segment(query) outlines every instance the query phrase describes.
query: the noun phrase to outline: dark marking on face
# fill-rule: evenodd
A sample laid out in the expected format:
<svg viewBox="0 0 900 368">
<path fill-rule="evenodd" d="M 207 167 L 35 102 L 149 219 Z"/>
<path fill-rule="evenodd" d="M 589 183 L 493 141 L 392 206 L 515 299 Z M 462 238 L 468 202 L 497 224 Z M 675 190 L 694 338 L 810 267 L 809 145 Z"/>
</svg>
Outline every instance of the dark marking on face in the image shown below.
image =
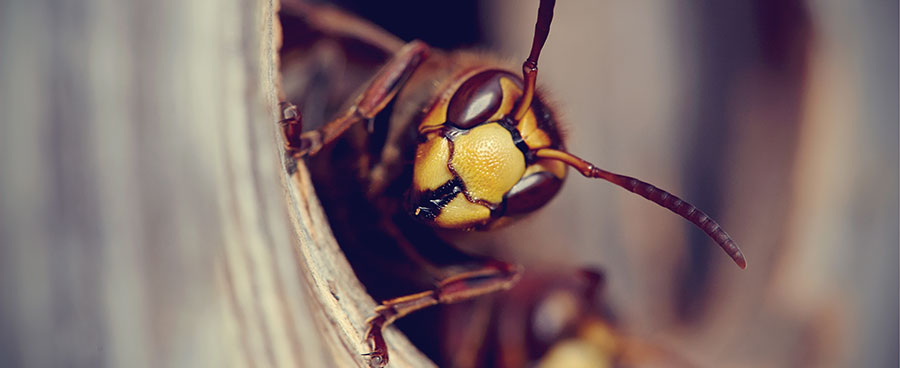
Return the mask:
<svg viewBox="0 0 900 368">
<path fill-rule="evenodd" d="M 440 214 L 441 210 L 445 206 L 460 193 L 464 191 L 464 186 L 460 178 L 455 177 L 433 191 L 425 191 L 415 196 L 418 198 L 412 198 L 413 207 L 411 213 L 413 217 L 423 221 L 430 222 L 434 221 Z"/>
<path fill-rule="evenodd" d="M 530 148 L 525 141 L 517 127 L 518 123 L 512 119 L 513 118 L 508 116 L 497 122 L 511 134 L 513 142 L 518 149 L 522 152 L 526 160 L 526 164 L 529 164 L 533 162 L 534 156 Z"/>
</svg>

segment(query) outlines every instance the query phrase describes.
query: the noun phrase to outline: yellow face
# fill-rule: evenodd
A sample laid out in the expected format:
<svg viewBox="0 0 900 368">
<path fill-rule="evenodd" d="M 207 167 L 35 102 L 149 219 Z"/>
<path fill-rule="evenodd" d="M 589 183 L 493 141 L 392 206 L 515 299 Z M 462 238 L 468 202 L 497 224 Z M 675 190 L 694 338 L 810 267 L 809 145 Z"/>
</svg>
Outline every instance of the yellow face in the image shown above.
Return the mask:
<svg viewBox="0 0 900 368">
<path fill-rule="evenodd" d="M 535 160 L 530 154 L 531 150 L 560 145 L 550 138 L 558 133 L 544 131 L 539 125 L 533 106 L 522 120 L 516 123 L 509 117 L 522 93 L 521 81 L 512 73 L 496 70 L 474 72 L 460 84 L 453 95 L 436 101 L 419 126 L 419 133 L 423 140 L 417 147 L 412 184 L 408 206 L 413 216 L 438 227 L 450 229 L 482 229 L 508 222 L 509 209 L 518 214 L 531 211 L 544 204 L 558 189 L 565 175 L 565 164 L 554 160 Z"/>
</svg>

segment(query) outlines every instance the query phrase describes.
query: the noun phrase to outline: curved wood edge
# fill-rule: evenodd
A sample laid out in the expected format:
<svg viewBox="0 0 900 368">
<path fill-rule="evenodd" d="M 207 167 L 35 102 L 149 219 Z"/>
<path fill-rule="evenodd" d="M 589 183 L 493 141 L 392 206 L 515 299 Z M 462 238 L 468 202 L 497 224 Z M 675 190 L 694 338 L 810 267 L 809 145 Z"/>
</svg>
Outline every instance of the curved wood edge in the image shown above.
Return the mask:
<svg viewBox="0 0 900 368">
<path fill-rule="evenodd" d="M 280 79 L 278 72 L 277 49 L 280 45 L 280 26 L 277 19 L 277 1 L 271 11 L 271 26 L 266 27 L 272 41 L 265 53 L 270 64 L 260 69 L 264 74 L 262 80 L 271 81 L 266 87 L 266 102 L 269 108 L 273 132 L 276 138 L 272 143 L 282 159 L 280 172 L 285 191 L 284 197 L 293 231 L 293 242 L 298 276 L 303 283 L 307 299 L 303 302 L 310 310 L 316 329 L 315 339 L 326 352 L 324 359 L 328 362 L 327 366 L 348 366 L 367 367 L 367 361 L 362 354 L 368 352 L 368 346 L 364 343 L 365 321 L 373 315 L 376 302 L 368 295 L 345 258 L 330 229 L 328 221 L 317 199 L 307 170 L 302 162 L 295 162 L 285 155 L 283 138 L 276 123 L 281 116 L 278 110 Z M 394 327 L 385 332 L 391 349 L 391 367 L 435 367 L 433 363 L 412 345 L 406 337 Z M 295 165 L 297 169 L 290 176 L 285 168 Z"/>
</svg>

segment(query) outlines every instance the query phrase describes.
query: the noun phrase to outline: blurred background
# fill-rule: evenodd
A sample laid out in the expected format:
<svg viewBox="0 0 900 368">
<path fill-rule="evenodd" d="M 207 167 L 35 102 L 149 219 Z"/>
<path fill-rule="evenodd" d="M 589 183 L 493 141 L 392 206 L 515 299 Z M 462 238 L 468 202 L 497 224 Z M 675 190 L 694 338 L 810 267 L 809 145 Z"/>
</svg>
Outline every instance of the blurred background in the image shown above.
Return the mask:
<svg viewBox="0 0 900 368">
<path fill-rule="evenodd" d="M 550 97 L 567 130 L 569 150 L 605 169 L 643 179 L 684 198 L 717 219 L 743 248 L 749 267 L 742 272 L 700 231 L 664 209 L 611 185 L 570 175 L 559 196 L 539 213 L 522 222 L 478 239 L 530 267 L 597 267 L 607 272 L 605 299 L 629 332 L 669 347 L 702 367 L 898 367 L 898 260 L 898 165 L 898 3 L 889 1 L 706 0 L 690 1 L 560 1 L 541 60 L 538 84 Z M 231 354 L 266 355 L 260 336 L 283 334 L 289 351 L 314 356 L 318 346 L 297 344 L 291 326 L 310 326 L 306 319 L 260 321 L 260 335 L 241 336 L 247 352 L 219 351 L 242 328 L 220 323 L 219 314 L 254 312 L 229 309 L 223 301 L 260 300 L 266 309 L 304 310 L 296 273 L 262 279 L 274 294 L 259 293 L 257 284 L 242 285 L 240 272 L 263 272 L 269 263 L 238 264 L 228 275 L 210 271 L 221 252 L 244 252 L 244 244 L 290 244 L 280 182 L 266 174 L 280 169 L 270 147 L 276 139 L 265 104 L 274 104 L 274 71 L 263 61 L 275 54 L 275 45 L 259 32 L 271 26 L 273 5 L 265 1 L 88 1 L 76 3 L 0 1 L 0 366 L 220 366 L 234 363 Z M 492 50 L 518 66 L 530 47 L 537 1 L 341 1 L 337 4 L 407 40 L 419 38 L 438 48 Z M 272 247 L 277 255 L 265 261 L 293 271 L 291 247 Z M 291 360 L 272 353 L 271 363 Z"/>
<path fill-rule="evenodd" d="M 896 2 L 783 1 L 673 2 L 645 1 L 558 1 L 549 38 L 541 57 L 538 84 L 551 99 L 566 128 L 569 150 L 608 170 L 638 177 L 683 197 L 716 218 L 743 248 L 750 267 L 742 272 L 703 233 L 675 215 L 614 186 L 571 175 L 559 196 L 538 214 L 481 241 L 502 248 L 507 255 L 538 268 L 548 263 L 573 267 L 589 265 L 606 270 L 609 301 L 631 331 L 673 347 L 702 366 L 855 366 L 898 366 L 898 30 Z M 377 23 L 406 40 L 419 38 L 439 47 L 499 51 L 515 68 L 529 51 L 538 2 L 506 1 L 464 1 L 445 6 L 409 1 L 381 3 L 340 1 L 340 5 Z"/>
</svg>

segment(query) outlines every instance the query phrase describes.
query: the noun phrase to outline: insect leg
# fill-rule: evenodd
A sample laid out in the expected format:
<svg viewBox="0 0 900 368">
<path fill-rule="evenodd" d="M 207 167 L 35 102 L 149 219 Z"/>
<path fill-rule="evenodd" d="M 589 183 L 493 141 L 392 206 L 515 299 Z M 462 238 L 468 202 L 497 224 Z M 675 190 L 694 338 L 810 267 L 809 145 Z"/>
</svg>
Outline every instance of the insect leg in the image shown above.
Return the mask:
<svg viewBox="0 0 900 368">
<path fill-rule="evenodd" d="M 328 37 L 352 39 L 377 48 L 388 54 L 396 53 L 404 44 L 402 40 L 371 23 L 365 20 L 339 10 L 331 5 L 323 4 L 313 4 L 306 1 L 296 0 L 282 0 L 281 5 L 281 12 L 291 16 L 301 18 L 308 26 L 310 30 L 320 32 Z"/>
<path fill-rule="evenodd" d="M 412 41 L 404 46 L 376 75 L 361 94 L 357 96 L 355 101 L 343 114 L 318 129 L 302 133 L 302 120 L 294 105 L 282 103 L 283 119 L 281 125 L 286 138 L 287 149 L 297 159 L 317 153 L 323 145 L 333 141 L 354 124 L 372 119 L 390 102 L 412 74 L 427 56 L 428 46 L 420 41 Z"/>
<path fill-rule="evenodd" d="M 381 367 L 387 364 L 388 360 L 387 346 L 383 337 L 383 329 L 398 319 L 413 312 L 433 305 L 459 302 L 479 296 L 511 288 L 519 280 L 522 270 L 521 266 L 493 260 L 488 262 L 481 268 L 473 271 L 463 272 L 447 278 L 439 282 L 434 290 L 427 291 L 384 301 L 375 311 L 376 315 L 367 321 L 368 327 L 366 338 L 372 350 L 368 355 L 370 359 L 370 365 L 374 367 Z"/>
</svg>

